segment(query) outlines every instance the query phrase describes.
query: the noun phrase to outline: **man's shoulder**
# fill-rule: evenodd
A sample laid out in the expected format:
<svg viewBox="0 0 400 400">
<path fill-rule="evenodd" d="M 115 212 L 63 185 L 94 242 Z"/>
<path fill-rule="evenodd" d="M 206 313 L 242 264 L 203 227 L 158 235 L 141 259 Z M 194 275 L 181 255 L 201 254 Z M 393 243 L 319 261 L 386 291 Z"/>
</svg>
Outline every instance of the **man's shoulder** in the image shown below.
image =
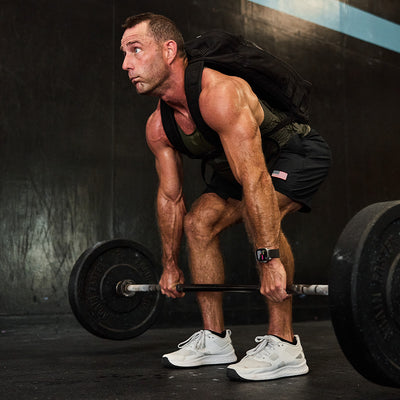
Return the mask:
<svg viewBox="0 0 400 400">
<path fill-rule="evenodd" d="M 202 88 L 199 99 L 199 105 L 202 112 L 207 109 L 212 112 L 215 108 L 228 110 L 237 107 L 241 107 L 256 97 L 248 83 L 240 77 L 226 75 L 214 70 L 208 68 L 204 70 L 202 82 Z"/>
<path fill-rule="evenodd" d="M 161 116 L 160 107 L 159 102 L 156 108 L 148 118 L 147 121 L 146 128 L 146 132 L 151 132 L 161 130 L 159 129 L 163 130 L 163 128 Z"/>
<path fill-rule="evenodd" d="M 160 138 L 165 136 L 159 105 L 157 107 L 149 117 L 148 117 L 146 125 L 146 136 L 147 140 L 159 140 Z"/>
<path fill-rule="evenodd" d="M 207 98 L 206 102 L 218 99 L 220 101 L 231 101 L 237 97 L 248 95 L 252 93 L 251 87 L 246 81 L 239 77 L 227 75 L 215 70 L 206 67 L 203 72 L 201 97 Z"/>
<path fill-rule="evenodd" d="M 147 121 L 146 128 L 146 140 L 151 150 L 155 152 L 166 147 L 172 147 L 172 146 L 168 139 L 163 126 L 159 103 L 157 107 L 149 117 Z"/>
<path fill-rule="evenodd" d="M 237 76 L 228 75 L 216 70 L 211 68 L 205 67 L 203 71 L 202 78 L 202 88 L 215 86 L 217 87 L 230 86 L 234 85 L 235 86 L 239 86 L 250 87 L 247 82 L 243 79 Z"/>
<path fill-rule="evenodd" d="M 203 74 L 202 89 L 199 100 L 199 107 L 203 118 L 207 125 L 217 132 L 221 131 L 229 125 L 243 116 L 247 116 L 246 119 L 255 117 L 258 123 L 260 116 L 260 102 L 248 83 L 240 77 L 226 75 L 214 70 L 205 69 Z"/>
</svg>

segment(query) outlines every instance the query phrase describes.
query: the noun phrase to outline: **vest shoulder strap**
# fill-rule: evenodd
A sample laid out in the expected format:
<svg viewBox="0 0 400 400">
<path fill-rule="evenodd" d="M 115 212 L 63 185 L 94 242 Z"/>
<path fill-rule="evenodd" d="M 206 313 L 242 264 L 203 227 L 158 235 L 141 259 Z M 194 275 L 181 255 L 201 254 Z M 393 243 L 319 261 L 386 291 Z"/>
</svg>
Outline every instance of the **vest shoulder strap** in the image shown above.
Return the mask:
<svg viewBox="0 0 400 400">
<path fill-rule="evenodd" d="M 207 125 L 201 114 L 199 104 L 199 99 L 201 91 L 202 75 L 204 67 L 204 61 L 197 61 L 199 62 L 190 63 L 185 70 L 185 92 L 190 113 L 197 128 L 201 133 L 206 141 L 215 147 L 215 151 L 208 154 L 205 157 L 220 153 L 222 149 L 222 145 L 219 138 L 218 134 Z M 195 158 L 187 148 L 184 143 L 180 134 L 174 115 L 173 109 L 162 100 L 160 100 L 160 109 L 163 127 L 169 141 L 178 151 L 192 158 Z"/>
<path fill-rule="evenodd" d="M 163 127 L 168 139 L 174 148 L 179 152 L 185 154 L 190 157 L 193 157 L 189 151 L 186 147 L 180 135 L 176 121 L 175 121 L 173 109 L 166 104 L 163 100 L 160 100 L 160 108 L 161 116 Z"/>
<path fill-rule="evenodd" d="M 190 113 L 197 128 L 203 135 L 206 140 L 218 149 L 222 147 L 218 134 L 205 123 L 200 111 L 199 100 L 202 84 L 202 75 L 204 67 L 204 61 L 198 61 L 189 63 L 185 71 L 185 92 Z"/>
</svg>

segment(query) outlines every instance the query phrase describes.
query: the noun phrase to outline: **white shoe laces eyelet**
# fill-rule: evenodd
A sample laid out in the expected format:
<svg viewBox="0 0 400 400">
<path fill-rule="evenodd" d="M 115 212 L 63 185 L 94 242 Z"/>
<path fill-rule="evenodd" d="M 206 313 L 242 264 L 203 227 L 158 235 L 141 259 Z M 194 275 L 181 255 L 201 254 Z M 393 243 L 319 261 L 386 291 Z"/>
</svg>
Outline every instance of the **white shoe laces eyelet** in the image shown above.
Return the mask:
<svg viewBox="0 0 400 400">
<path fill-rule="evenodd" d="M 261 352 L 265 353 L 264 354 L 261 359 L 266 359 L 271 353 L 273 351 L 277 344 L 268 340 L 269 336 L 267 335 L 265 336 L 257 336 L 255 339 L 255 343 L 259 343 L 255 348 L 248 350 L 246 354 L 250 356 L 253 356 Z"/>
<path fill-rule="evenodd" d="M 197 349 L 205 347 L 205 332 L 206 331 L 202 330 L 195 333 L 185 341 L 178 344 L 178 348 L 180 349 L 184 347 L 193 347 Z"/>
</svg>

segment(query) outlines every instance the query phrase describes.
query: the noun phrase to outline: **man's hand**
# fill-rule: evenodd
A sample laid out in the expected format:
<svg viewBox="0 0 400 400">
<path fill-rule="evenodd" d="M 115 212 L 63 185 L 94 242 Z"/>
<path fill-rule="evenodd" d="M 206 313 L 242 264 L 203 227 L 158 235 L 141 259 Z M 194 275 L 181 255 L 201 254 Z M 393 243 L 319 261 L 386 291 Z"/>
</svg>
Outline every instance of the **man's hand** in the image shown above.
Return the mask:
<svg viewBox="0 0 400 400">
<path fill-rule="evenodd" d="M 179 268 L 175 267 L 175 268 L 164 269 L 163 273 L 159 282 L 160 287 L 161 289 L 161 293 L 166 295 L 167 297 L 176 298 L 183 297 L 186 293 L 181 293 L 176 291 L 176 284 L 184 284 L 184 279 L 183 272 Z"/>
<path fill-rule="evenodd" d="M 267 263 L 259 263 L 260 279 L 260 290 L 261 294 L 265 296 L 269 300 L 275 302 L 281 302 L 288 298 L 289 296 L 286 291 L 286 272 L 284 267 L 279 258 L 274 258 Z"/>
</svg>

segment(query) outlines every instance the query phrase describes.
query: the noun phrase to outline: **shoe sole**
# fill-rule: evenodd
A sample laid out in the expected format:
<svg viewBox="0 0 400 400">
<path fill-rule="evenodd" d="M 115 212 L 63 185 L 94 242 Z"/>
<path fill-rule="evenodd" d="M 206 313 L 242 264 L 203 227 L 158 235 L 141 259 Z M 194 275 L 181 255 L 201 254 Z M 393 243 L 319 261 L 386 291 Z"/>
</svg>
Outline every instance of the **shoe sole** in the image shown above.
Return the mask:
<svg viewBox="0 0 400 400">
<path fill-rule="evenodd" d="M 166 357 L 162 357 L 162 365 L 167 368 L 179 369 L 182 368 L 196 368 L 204 366 L 216 365 L 229 364 L 237 362 L 237 358 L 225 359 L 221 360 L 215 359 L 208 361 L 205 360 L 200 362 L 199 364 L 181 365 L 174 364 Z"/>
<path fill-rule="evenodd" d="M 300 365 L 302 366 L 286 367 L 282 368 L 274 371 L 263 374 L 261 373 L 257 374 L 253 374 L 246 376 L 241 376 L 235 369 L 227 368 L 227 375 L 229 379 L 236 381 L 262 381 L 271 380 L 289 377 L 299 376 L 307 374 L 309 371 L 308 365 Z"/>
</svg>

